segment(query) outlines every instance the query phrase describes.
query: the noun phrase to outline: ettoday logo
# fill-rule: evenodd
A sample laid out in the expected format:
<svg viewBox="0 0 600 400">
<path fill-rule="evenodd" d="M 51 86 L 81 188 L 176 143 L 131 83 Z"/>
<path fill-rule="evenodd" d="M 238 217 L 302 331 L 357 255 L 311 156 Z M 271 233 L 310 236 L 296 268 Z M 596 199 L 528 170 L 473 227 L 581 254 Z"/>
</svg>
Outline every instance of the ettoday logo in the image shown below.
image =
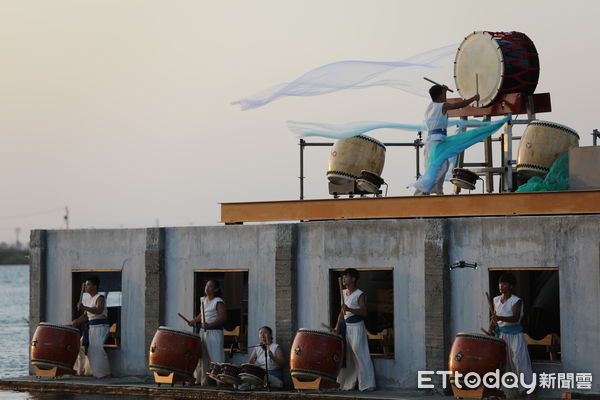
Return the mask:
<svg viewBox="0 0 600 400">
<path fill-rule="evenodd" d="M 496 371 L 486 373 L 482 376 L 475 372 L 471 372 L 464 374 L 457 371 L 418 371 L 418 389 L 431 389 L 435 386 L 430 383 L 432 380 L 431 375 L 440 375 L 444 377 L 442 385 L 444 389 L 447 387 L 447 381 L 453 378 L 454 384 L 457 388 L 475 389 L 481 386 L 491 389 L 514 389 L 525 388 L 527 394 L 531 394 L 537 386 L 537 375 L 533 372 L 531 382 L 526 381 L 524 374 L 516 374 L 511 372 L 501 373 L 499 369 L 494 370 Z"/>
</svg>

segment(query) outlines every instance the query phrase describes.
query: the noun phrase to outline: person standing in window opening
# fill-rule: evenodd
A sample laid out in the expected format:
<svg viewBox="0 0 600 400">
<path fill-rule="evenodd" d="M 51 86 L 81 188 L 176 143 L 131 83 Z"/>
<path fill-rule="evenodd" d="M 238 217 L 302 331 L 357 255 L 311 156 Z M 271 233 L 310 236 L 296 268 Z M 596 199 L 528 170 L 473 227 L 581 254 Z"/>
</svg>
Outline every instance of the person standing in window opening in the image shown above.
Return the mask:
<svg viewBox="0 0 600 400">
<path fill-rule="evenodd" d="M 505 341 L 507 345 L 507 356 L 506 371 L 516 373 L 520 380 L 520 374 L 524 374 L 524 379 L 526 383 L 532 383 L 532 369 L 526 341 L 523 334 L 523 328 L 520 322 L 524 313 L 523 300 L 512 293 L 516 284 L 516 279 L 513 274 L 508 272 L 502 274 L 499 279 L 499 287 L 500 295 L 493 298 L 494 312 L 492 316 L 492 326 L 494 326 L 494 334 Z M 525 389 L 519 386 L 519 389 L 503 389 L 508 399 L 511 398 L 519 397 L 519 393 Z"/>
<path fill-rule="evenodd" d="M 435 85 L 430 88 L 429 93 L 432 101 L 428 106 L 425 113 L 425 123 L 428 130 L 428 134 L 425 142 L 424 153 L 425 164 L 427 165 L 429 160 L 429 156 L 437 145 L 446 138 L 447 134 L 448 118 L 447 111 L 462 108 L 479 99 L 479 93 L 471 98 L 454 103 L 447 103 L 447 95 L 448 87 L 444 85 Z M 443 185 L 446 174 L 450 166 L 450 162 L 446 159 L 439 167 L 435 174 L 435 179 L 429 187 L 421 178 L 414 185 L 416 189 L 414 195 L 428 195 L 432 193 L 443 195 Z"/>
<path fill-rule="evenodd" d="M 77 304 L 77 309 L 85 312 L 71 323 L 75 328 L 87 323 L 87 326 L 83 326 L 82 342 L 79 355 L 73 369 L 80 375 L 92 375 L 97 378 L 102 378 L 110 375 L 110 366 L 107 354 L 104 349 L 104 345 L 109 333 L 108 314 L 106 304 L 105 295 L 98 293 L 99 285 L 99 278 L 93 275 L 84 282 L 84 291 L 89 294 L 89 298 Z M 87 356 L 85 349 L 86 348 L 83 344 L 88 344 L 87 349 Z"/>
<path fill-rule="evenodd" d="M 269 383 L 272 388 L 283 388 L 283 367 L 287 362 L 283 351 L 279 345 L 273 342 L 272 330 L 269 326 L 264 326 L 259 329 L 258 334 L 260 345 L 255 347 L 249 358 L 248 363 L 256 365 L 266 370 L 265 359 L 265 348 L 268 353 L 268 369 Z"/>
<path fill-rule="evenodd" d="M 209 370 L 210 362 L 221 363 L 225 362 L 224 349 L 224 342 L 223 325 L 227 318 L 224 300 L 220 296 L 220 287 L 218 281 L 210 279 L 206 282 L 205 289 L 205 296 L 200 298 L 201 308 L 200 312 L 196 317 L 189 321 L 188 325 L 195 327 L 198 322 L 199 333 L 202 340 L 202 357 L 199 361 L 195 371 L 196 383 L 204 386 L 208 384 L 208 378 L 206 374 Z"/>
<path fill-rule="evenodd" d="M 345 367 L 343 364 L 337 380 L 342 390 L 353 390 L 358 379 L 359 391 L 374 391 L 376 386 L 373 364 L 370 355 L 367 333 L 363 319 L 367 316 L 366 295 L 356 286 L 360 275 L 356 269 L 347 268 L 342 275 L 342 282 L 346 289 L 342 291 L 343 297 L 343 302 L 336 325 L 335 331 L 345 338 Z"/>
</svg>

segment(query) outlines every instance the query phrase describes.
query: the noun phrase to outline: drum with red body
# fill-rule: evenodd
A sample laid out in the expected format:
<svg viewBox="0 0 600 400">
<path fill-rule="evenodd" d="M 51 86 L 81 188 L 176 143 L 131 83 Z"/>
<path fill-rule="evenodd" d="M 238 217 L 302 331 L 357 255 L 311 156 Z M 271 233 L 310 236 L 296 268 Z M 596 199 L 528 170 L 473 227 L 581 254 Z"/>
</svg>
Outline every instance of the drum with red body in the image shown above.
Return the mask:
<svg viewBox="0 0 600 400">
<path fill-rule="evenodd" d="M 331 381 L 335 381 L 340 370 L 341 366 L 343 351 L 343 344 L 342 337 L 336 334 L 322 331 L 303 329 L 299 329 L 295 337 L 291 348 L 290 365 L 290 374 L 300 380 L 313 380 L 316 378 L 323 378 Z"/>
<path fill-rule="evenodd" d="M 504 340 L 495 337 L 473 333 L 458 333 L 455 339 L 450 352 L 448 364 L 449 370 L 453 372 L 459 372 L 464 375 L 470 372 L 475 372 L 481 377 L 488 372 L 492 372 L 498 369 L 504 371 L 506 359 L 506 344 Z"/>
<path fill-rule="evenodd" d="M 157 330 L 151 343 L 149 355 L 149 369 L 158 373 L 167 374 L 172 372 L 185 377 L 191 378 L 202 353 L 200 336 L 192 333 L 181 331 L 162 326 Z"/>
<path fill-rule="evenodd" d="M 71 326 L 57 325 L 43 322 L 38 325 L 32 339 L 30 360 L 32 364 L 42 368 L 50 368 L 57 367 L 71 371 L 79 353 L 80 341 L 80 337 L 79 330 Z"/>
<path fill-rule="evenodd" d="M 505 93 L 516 93 L 533 94 L 538 82 L 540 67 L 537 51 L 532 41 L 525 34 L 518 32 L 499 32 L 479 31 L 468 35 L 461 44 L 456 54 L 454 72 L 457 90 L 463 98 L 470 98 L 476 94 L 480 95 L 479 106 L 487 106 L 494 102 L 499 95 Z"/>
<path fill-rule="evenodd" d="M 210 362 L 209 372 L 207 372 L 207 375 L 211 378 L 216 381 L 220 381 L 218 377 L 222 372 L 222 367 L 221 363 Z"/>
</svg>

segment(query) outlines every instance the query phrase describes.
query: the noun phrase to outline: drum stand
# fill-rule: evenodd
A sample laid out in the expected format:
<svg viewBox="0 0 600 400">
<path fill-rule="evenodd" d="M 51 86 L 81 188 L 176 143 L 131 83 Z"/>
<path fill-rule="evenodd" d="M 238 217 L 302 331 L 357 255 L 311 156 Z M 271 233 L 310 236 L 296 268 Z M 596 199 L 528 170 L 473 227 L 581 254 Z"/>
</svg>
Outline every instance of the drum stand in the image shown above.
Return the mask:
<svg viewBox="0 0 600 400">
<path fill-rule="evenodd" d="M 451 386 L 454 396 L 459 399 L 467 398 L 482 399 L 487 398 L 493 396 L 500 398 L 504 398 L 505 394 L 501 391 L 497 389 L 491 389 L 481 386 L 475 389 L 470 389 L 460 388 L 456 387 L 454 383 L 451 383 Z"/>
<path fill-rule="evenodd" d="M 339 389 L 339 383 L 320 377 L 310 381 L 304 381 L 300 380 L 293 376 L 291 378 L 295 389 L 299 390 L 310 389 L 314 389 L 318 390 L 325 389 Z"/>
<path fill-rule="evenodd" d="M 39 377 L 47 376 L 55 378 L 64 375 L 75 375 L 77 372 L 72 369 L 66 369 L 56 366 L 49 368 L 43 368 L 39 366 L 34 364 L 33 366 L 35 373 L 36 377 L 41 378 Z"/>
<path fill-rule="evenodd" d="M 173 387 L 175 383 L 182 382 L 182 386 L 184 386 L 187 381 L 191 387 L 194 381 L 193 377 L 191 378 L 180 375 L 175 373 L 176 372 L 171 372 L 166 375 L 162 375 L 154 371 L 153 373 L 155 382 L 160 387 L 162 383 L 171 384 Z"/>
</svg>

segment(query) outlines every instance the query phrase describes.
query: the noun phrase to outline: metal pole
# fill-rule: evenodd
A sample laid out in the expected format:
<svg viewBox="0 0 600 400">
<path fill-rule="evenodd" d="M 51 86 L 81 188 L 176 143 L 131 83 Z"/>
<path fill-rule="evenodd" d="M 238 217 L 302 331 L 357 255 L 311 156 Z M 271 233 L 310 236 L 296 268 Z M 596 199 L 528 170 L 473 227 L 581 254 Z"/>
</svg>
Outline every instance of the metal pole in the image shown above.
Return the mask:
<svg viewBox="0 0 600 400">
<path fill-rule="evenodd" d="M 304 186 L 303 182 L 304 178 L 303 163 L 303 155 L 305 143 L 305 139 L 300 139 L 299 143 L 300 147 L 300 177 L 299 175 L 300 183 L 300 200 L 304 200 Z"/>
<path fill-rule="evenodd" d="M 422 132 L 418 130 L 418 138 L 414 141 L 416 153 L 416 179 L 418 179 L 421 177 L 420 170 L 420 154 L 419 149 L 420 151 L 420 145 L 422 142 Z"/>
</svg>

